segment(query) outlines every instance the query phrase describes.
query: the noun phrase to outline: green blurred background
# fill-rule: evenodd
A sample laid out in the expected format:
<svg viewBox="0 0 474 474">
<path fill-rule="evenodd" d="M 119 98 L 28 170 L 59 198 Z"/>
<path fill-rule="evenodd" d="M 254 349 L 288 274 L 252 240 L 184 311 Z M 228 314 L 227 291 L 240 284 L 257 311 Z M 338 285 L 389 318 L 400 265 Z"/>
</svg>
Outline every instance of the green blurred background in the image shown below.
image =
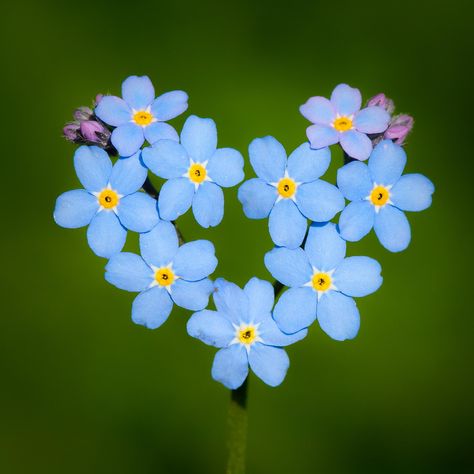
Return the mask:
<svg viewBox="0 0 474 474">
<path fill-rule="evenodd" d="M 304 141 L 307 123 L 297 109 L 311 95 L 328 95 L 339 81 L 359 87 L 366 99 L 382 90 L 395 100 L 399 111 L 413 113 L 417 124 L 407 146 L 409 172 L 423 172 L 435 182 L 437 189 L 431 210 L 409 216 L 414 236 L 407 252 L 390 255 L 372 236 L 350 247 L 350 254 L 367 254 L 381 261 L 385 280 L 380 292 L 358 301 L 363 319 L 359 335 L 354 341 L 339 343 L 328 338 L 315 324 L 305 340 L 289 348 L 292 364 L 285 383 L 275 390 L 250 376 L 248 473 L 473 473 L 473 316 L 467 292 L 472 280 L 472 109 L 466 105 L 472 98 L 472 12 L 467 1 L 330 2 L 300 1 L 183 2 L 17 1 L 3 6 L 0 29 L 2 41 L 2 246 L 2 315 L 0 319 L 0 473 L 60 473 L 222 473 L 225 465 L 225 440 L 228 391 L 209 377 L 214 350 L 187 336 L 184 325 L 190 313 L 175 309 L 167 324 L 153 332 L 130 322 L 130 306 L 134 295 L 112 287 L 103 280 L 104 261 L 88 250 L 84 229 L 73 231 L 57 227 L 51 218 L 56 195 L 78 186 L 72 164 L 73 146 L 61 139 L 61 128 L 76 106 L 89 104 L 97 92 L 119 93 L 121 81 L 130 74 L 150 75 L 158 92 L 184 88 L 190 95 L 190 113 L 213 118 L 218 124 L 220 146 L 234 146 L 247 156 L 247 147 L 252 138 L 272 133 L 290 150 Z M 252 276 L 270 278 L 263 265 L 263 254 L 272 247 L 264 221 L 245 220 L 234 189 L 226 192 L 226 216 L 218 229 L 202 230 L 189 215 L 179 221 L 187 239 L 208 238 L 215 243 L 220 263 L 216 274 L 243 284 Z M 335 151 L 328 179 L 333 179 L 341 155 Z M 129 238 L 127 249 L 136 247 L 136 238 Z M 171 122 L 180 129 L 184 117 Z"/>
</svg>

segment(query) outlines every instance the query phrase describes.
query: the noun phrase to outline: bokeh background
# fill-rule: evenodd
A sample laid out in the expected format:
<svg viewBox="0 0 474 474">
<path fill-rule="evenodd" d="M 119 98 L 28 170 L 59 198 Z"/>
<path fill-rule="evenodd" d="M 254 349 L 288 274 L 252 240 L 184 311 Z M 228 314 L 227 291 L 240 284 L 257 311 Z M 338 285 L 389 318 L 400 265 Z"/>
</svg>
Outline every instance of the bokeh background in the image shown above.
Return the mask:
<svg viewBox="0 0 474 474">
<path fill-rule="evenodd" d="M 273 134 L 291 151 L 305 140 L 306 123 L 297 108 L 311 95 L 328 95 L 339 81 L 359 87 L 366 99 L 382 90 L 395 100 L 398 110 L 414 114 L 417 126 L 407 145 L 409 172 L 423 172 L 435 182 L 437 188 L 432 209 L 409 215 L 414 237 L 408 251 L 390 255 L 372 236 L 348 248 L 351 254 L 367 254 L 381 261 L 385 280 L 379 292 L 358 301 L 362 317 L 361 333 L 354 341 L 339 343 L 328 338 L 315 324 L 305 340 L 289 348 L 292 365 L 284 385 L 274 390 L 250 376 L 248 473 L 464 473 L 473 472 L 473 316 L 470 301 L 472 274 L 472 106 L 472 85 L 473 17 L 468 1 L 435 2 L 325 1 L 155 2 L 55 1 L 18 0 L 4 5 L 0 16 L 2 115 L 2 314 L 0 321 L 0 472 L 7 474 L 162 473 L 223 473 L 225 466 L 226 417 L 229 392 L 209 377 L 214 349 L 186 336 L 185 324 L 190 312 L 175 310 L 163 328 L 153 331 L 131 324 L 130 307 L 134 295 L 114 288 L 103 280 L 104 260 L 94 256 L 87 246 L 84 229 L 73 231 L 57 227 L 51 218 L 56 195 L 78 186 L 72 164 L 73 146 L 61 139 L 61 128 L 76 106 L 89 104 L 97 92 L 119 94 L 121 81 L 130 74 L 150 75 L 158 92 L 184 88 L 190 95 L 189 113 L 215 118 L 219 129 L 219 145 L 236 147 L 247 156 L 247 146 L 254 137 Z M 234 190 L 226 191 L 226 213 L 223 223 L 214 230 L 202 230 L 189 215 L 179 220 L 187 239 L 208 238 L 215 243 L 220 263 L 216 274 L 243 284 L 252 276 L 270 278 L 263 265 L 263 254 L 272 247 L 264 221 L 248 221 L 243 214 Z M 333 179 L 341 157 L 336 150 L 328 179 Z M 136 247 L 136 238 L 129 238 L 127 249 Z M 184 118 L 172 122 L 179 130 Z"/>
</svg>

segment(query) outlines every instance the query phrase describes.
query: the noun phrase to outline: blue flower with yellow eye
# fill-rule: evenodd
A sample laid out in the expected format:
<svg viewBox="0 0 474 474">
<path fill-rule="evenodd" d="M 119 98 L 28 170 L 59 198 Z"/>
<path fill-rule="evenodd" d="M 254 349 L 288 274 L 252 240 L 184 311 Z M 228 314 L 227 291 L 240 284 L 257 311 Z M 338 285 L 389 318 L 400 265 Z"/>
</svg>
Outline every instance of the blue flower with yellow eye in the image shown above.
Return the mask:
<svg viewBox="0 0 474 474">
<path fill-rule="evenodd" d="M 205 119 L 194 116 L 190 116 L 186 121 L 181 132 L 180 143 L 173 140 L 161 140 L 154 145 L 143 150 L 143 160 L 147 167 L 159 177 L 167 179 L 161 189 L 158 203 L 160 215 L 163 219 L 173 221 L 183 214 L 192 206 L 193 213 L 198 223 L 204 228 L 216 226 L 221 222 L 224 214 L 224 196 L 221 187 L 232 187 L 239 183 L 244 178 L 243 167 L 244 163 L 242 155 L 236 149 L 226 148 L 217 149 L 217 132 L 215 122 L 211 119 Z"/>
<path fill-rule="evenodd" d="M 245 381 L 250 367 L 255 374 L 268 385 L 275 386 L 282 384 L 289 366 L 288 356 L 282 347 L 293 343 L 305 337 L 307 333 L 305 329 L 295 334 L 289 335 L 283 333 L 272 318 L 272 312 L 274 301 L 274 287 L 268 282 L 254 277 L 242 289 L 236 285 L 223 279 L 216 280 L 213 298 L 217 311 L 204 310 L 192 315 L 187 324 L 188 334 L 212 346 L 220 348 L 215 357 L 212 369 L 212 377 L 230 389 L 236 389 Z"/>
<path fill-rule="evenodd" d="M 127 159 L 119 158 L 113 166 L 107 153 L 101 148 L 94 146 L 80 146 L 74 156 L 74 165 L 78 178 L 85 189 L 78 189 L 66 192 L 58 197 L 54 211 L 54 219 L 58 225 L 68 228 L 76 228 L 88 226 L 87 235 L 89 246 L 98 256 L 109 258 L 122 250 L 126 239 L 127 229 L 137 232 L 148 232 L 159 222 L 156 200 L 142 192 L 138 192 L 147 177 L 147 170 L 141 162 L 139 152 Z"/>
<path fill-rule="evenodd" d="M 122 83 L 122 95 L 123 99 L 115 96 L 103 96 L 95 109 L 95 113 L 103 122 L 116 128 L 112 132 L 111 141 L 121 156 L 130 156 L 137 152 L 146 140 L 151 144 L 161 139 L 178 139 L 177 133 L 174 128 L 165 122 L 183 113 L 188 107 L 188 95 L 182 91 L 172 91 L 155 98 L 155 91 L 152 83 L 147 76 L 130 76 Z"/>
<path fill-rule="evenodd" d="M 207 306 L 210 293 L 213 291 L 213 284 L 208 277 L 215 270 L 217 263 L 213 244 L 205 240 L 192 241 L 180 246 L 175 228 L 170 222 L 160 221 L 150 232 L 139 234 L 141 256 L 125 252 L 113 256 L 106 266 L 105 280 L 121 289 L 132 292 L 140 292 L 132 304 L 132 320 L 136 323 L 155 330 L 167 320 L 174 304 L 193 311 L 201 310 Z"/>
<path fill-rule="evenodd" d="M 250 161 L 258 177 L 248 180 L 239 187 L 238 198 L 242 204 L 245 215 L 252 219 L 270 218 L 268 224 L 271 237 L 275 245 L 295 248 L 301 245 L 307 230 L 307 219 L 318 222 L 328 221 L 344 208 L 344 199 L 337 187 L 318 178 L 326 172 L 330 163 L 330 152 L 328 148 L 313 150 L 307 142 L 301 145 L 287 157 L 284 147 L 272 136 L 254 139 L 249 147 Z"/>
<path fill-rule="evenodd" d="M 403 211 L 422 211 L 431 205 L 434 186 L 430 180 L 421 174 L 410 174 L 402 175 L 406 162 L 406 154 L 403 148 L 389 140 L 384 140 L 375 147 L 367 165 L 359 162 L 351 162 L 338 170 L 337 181 L 339 188 L 347 199 L 352 201 L 340 215 L 339 224 L 339 230 L 342 237 L 349 241 L 357 241 L 364 237 L 373 228 L 381 244 L 390 251 L 398 252 L 407 248 L 411 239 L 410 225 Z"/>
<path fill-rule="evenodd" d="M 360 324 L 359 312 L 353 298 L 365 296 L 375 292 L 382 284 L 381 268 L 378 262 L 368 257 L 361 256 L 345 257 L 346 243 L 338 233 L 334 223 L 311 224 L 304 249 L 275 248 L 265 255 L 265 264 L 272 276 L 289 288 L 280 298 L 275 308 L 273 317 L 282 331 L 291 334 L 309 326 L 317 318 L 320 326 L 332 339 L 339 340 L 352 339 L 357 335 Z"/>
</svg>

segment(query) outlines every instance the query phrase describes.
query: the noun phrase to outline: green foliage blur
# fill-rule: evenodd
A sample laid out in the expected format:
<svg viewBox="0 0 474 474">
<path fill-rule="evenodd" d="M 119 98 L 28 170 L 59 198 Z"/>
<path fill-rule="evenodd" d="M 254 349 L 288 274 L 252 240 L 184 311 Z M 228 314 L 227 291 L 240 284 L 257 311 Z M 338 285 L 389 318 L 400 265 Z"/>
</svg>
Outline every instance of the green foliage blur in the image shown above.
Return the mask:
<svg viewBox="0 0 474 474">
<path fill-rule="evenodd" d="M 407 171 L 425 173 L 437 186 L 431 209 L 409 215 L 413 236 L 409 250 L 393 255 L 381 248 L 373 235 L 349 247 L 350 255 L 365 254 L 381 261 L 385 283 L 377 293 L 358 301 L 363 320 L 358 338 L 341 344 L 328 338 L 315 323 L 305 340 L 289 348 L 292 366 L 282 387 L 272 389 L 250 376 L 248 472 L 284 474 L 473 473 L 473 316 L 469 296 L 472 284 L 472 107 L 472 87 L 473 15 L 468 1 L 291 1 L 190 2 L 84 0 L 79 2 L 19 0 L 3 5 L 0 18 L 1 53 L 2 303 L 0 322 L 0 472 L 7 474 L 84 474 L 89 473 L 140 474 L 223 473 L 225 468 L 226 418 L 229 392 L 209 377 L 214 349 L 186 336 L 185 325 L 189 312 L 175 309 L 166 325 L 153 332 L 130 322 L 130 306 L 134 295 L 118 290 L 103 280 L 104 260 L 93 255 L 86 243 L 85 230 L 65 230 L 53 224 L 52 213 L 57 194 L 79 186 L 72 164 L 73 146 L 62 139 L 60 131 L 76 106 L 89 105 L 97 92 L 119 94 L 121 81 L 130 74 L 150 75 L 158 93 L 181 88 L 190 94 L 190 107 L 185 116 L 171 122 L 179 129 L 189 112 L 216 120 L 220 146 L 236 147 L 246 156 L 251 139 L 271 133 L 290 151 L 305 140 L 306 122 L 297 109 L 311 95 L 328 95 L 340 81 L 360 88 L 365 99 L 381 91 L 394 99 L 399 111 L 413 114 L 417 123 L 406 147 L 409 158 Z M 226 191 L 226 215 L 219 228 L 202 230 L 189 214 L 179 221 L 186 239 L 209 238 L 215 243 L 220 263 L 216 274 L 242 284 L 252 276 L 271 279 L 263 264 L 263 254 L 272 247 L 265 222 L 245 219 L 234 189 Z M 328 179 L 333 180 L 342 155 L 335 149 Z M 130 236 L 126 248 L 135 250 L 138 239 Z"/>
</svg>

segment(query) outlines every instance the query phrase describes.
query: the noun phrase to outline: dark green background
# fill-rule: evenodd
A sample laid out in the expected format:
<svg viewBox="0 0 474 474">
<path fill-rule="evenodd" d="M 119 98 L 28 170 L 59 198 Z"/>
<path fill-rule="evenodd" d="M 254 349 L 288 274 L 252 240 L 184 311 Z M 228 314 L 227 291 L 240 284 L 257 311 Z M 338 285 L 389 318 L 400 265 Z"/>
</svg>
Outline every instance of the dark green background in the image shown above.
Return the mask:
<svg viewBox="0 0 474 474">
<path fill-rule="evenodd" d="M 76 106 L 88 104 L 97 92 L 119 93 L 121 81 L 130 74 L 149 74 L 158 93 L 179 88 L 190 93 L 190 113 L 213 118 L 218 124 L 220 146 L 234 146 L 247 156 L 247 144 L 255 137 L 272 134 L 290 151 L 305 140 L 306 123 L 297 109 L 311 95 L 328 95 L 340 81 L 361 88 L 365 99 L 382 90 L 395 99 L 398 110 L 413 113 L 417 123 L 407 145 L 408 171 L 425 173 L 437 186 L 433 205 L 427 212 L 409 215 L 414 235 L 409 249 L 401 254 L 387 253 L 372 236 L 350 247 L 349 253 L 372 255 L 382 263 L 385 280 L 380 292 L 358 301 L 362 316 L 360 335 L 352 342 L 333 342 L 314 324 L 307 339 L 289 348 L 292 364 L 285 383 L 275 390 L 250 376 L 249 473 L 472 473 L 473 364 L 472 275 L 472 106 L 472 15 L 467 1 L 329 2 L 137 2 L 41 2 L 20 0 L 4 5 L 1 15 L 2 67 L 2 315 L 0 321 L 0 472 L 7 474 L 32 473 L 222 473 L 225 465 L 225 434 L 228 391 L 209 377 L 214 350 L 187 336 L 184 325 L 190 313 L 175 309 L 165 326 L 154 332 L 130 323 L 131 294 L 117 290 L 102 279 L 105 261 L 91 254 L 83 230 L 65 230 L 54 225 L 51 214 L 57 194 L 79 186 L 72 165 L 73 146 L 61 139 L 61 127 Z M 189 215 L 180 220 L 187 239 L 208 238 L 215 243 L 220 263 L 216 274 L 243 284 L 252 276 L 270 278 L 263 265 L 263 254 L 272 247 L 264 221 L 245 220 L 234 189 L 226 192 L 226 216 L 218 229 L 202 230 Z M 328 179 L 332 179 L 341 155 L 335 151 Z M 172 122 L 179 129 L 184 117 Z"/>
</svg>

